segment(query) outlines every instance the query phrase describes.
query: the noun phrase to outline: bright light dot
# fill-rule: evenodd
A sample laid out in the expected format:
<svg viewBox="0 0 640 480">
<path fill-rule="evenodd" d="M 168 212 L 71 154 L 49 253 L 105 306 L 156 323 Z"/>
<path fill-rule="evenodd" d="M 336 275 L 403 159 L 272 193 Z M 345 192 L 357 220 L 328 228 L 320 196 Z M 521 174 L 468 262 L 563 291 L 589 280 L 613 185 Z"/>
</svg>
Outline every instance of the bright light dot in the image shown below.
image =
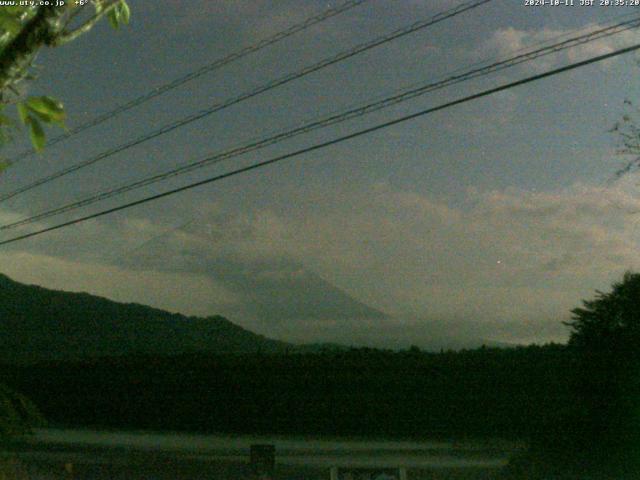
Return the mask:
<svg viewBox="0 0 640 480">
<path fill-rule="evenodd" d="M 501 264 L 501 260 L 499 260 L 498 259 L 497 264 Z"/>
</svg>

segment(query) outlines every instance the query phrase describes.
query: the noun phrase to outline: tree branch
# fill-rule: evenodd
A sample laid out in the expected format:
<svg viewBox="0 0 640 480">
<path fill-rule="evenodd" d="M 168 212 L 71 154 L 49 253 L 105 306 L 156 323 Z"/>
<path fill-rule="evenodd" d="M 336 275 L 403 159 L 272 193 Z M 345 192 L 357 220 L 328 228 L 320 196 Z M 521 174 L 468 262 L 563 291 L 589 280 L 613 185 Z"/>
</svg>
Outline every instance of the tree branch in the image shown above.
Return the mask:
<svg viewBox="0 0 640 480">
<path fill-rule="evenodd" d="M 37 53 L 42 46 L 52 45 L 59 33 L 60 26 L 59 21 L 67 9 L 53 6 L 41 6 L 36 14 L 24 27 L 18 34 L 0 53 L 0 95 L 12 84 L 21 78 Z"/>
<path fill-rule="evenodd" d="M 72 31 L 65 31 L 60 34 L 54 39 L 53 44 L 55 46 L 59 46 L 74 40 L 78 37 L 92 29 L 100 20 L 103 17 L 116 7 L 120 0 L 114 0 L 108 4 L 103 9 L 96 13 L 81 25 Z"/>
</svg>

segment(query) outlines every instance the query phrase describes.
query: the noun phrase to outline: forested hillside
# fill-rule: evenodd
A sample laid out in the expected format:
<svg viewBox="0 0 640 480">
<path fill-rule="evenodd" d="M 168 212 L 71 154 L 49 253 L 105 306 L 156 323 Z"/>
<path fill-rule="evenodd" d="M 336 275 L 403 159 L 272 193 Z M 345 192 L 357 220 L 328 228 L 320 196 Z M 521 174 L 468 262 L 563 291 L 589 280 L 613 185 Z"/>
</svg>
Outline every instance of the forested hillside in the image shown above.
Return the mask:
<svg viewBox="0 0 640 480">
<path fill-rule="evenodd" d="M 166 355 L 194 352 L 227 353 L 239 353 L 284 351 L 287 347 L 286 343 L 268 339 L 239 327 L 223 317 L 215 316 L 205 318 L 185 316 L 137 304 L 124 304 L 84 293 L 70 293 L 17 283 L 0 273 L 0 360 L 11 363 L 18 363 L 51 360 L 64 360 L 137 354 Z"/>
<path fill-rule="evenodd" d="M 32 398 L 51 423 L 62 426 L 219 432 L 359 435 L 397 437 L 471 436 L 524 437 L 546 426 L 571 405 L 567 367 L 571 360 L 563 346 L 551 346 L 509 349 L 479 349 L 474 351 L 431 353 L 414 351 L 396 352 L 366 349 L 302 354 L 260 354 L 227 356 L 185 355 L 174 357 L 115 358 L 73 363 L 50 362 L 28 367 L 3 366 L 1 380 Z"/>
</svg>

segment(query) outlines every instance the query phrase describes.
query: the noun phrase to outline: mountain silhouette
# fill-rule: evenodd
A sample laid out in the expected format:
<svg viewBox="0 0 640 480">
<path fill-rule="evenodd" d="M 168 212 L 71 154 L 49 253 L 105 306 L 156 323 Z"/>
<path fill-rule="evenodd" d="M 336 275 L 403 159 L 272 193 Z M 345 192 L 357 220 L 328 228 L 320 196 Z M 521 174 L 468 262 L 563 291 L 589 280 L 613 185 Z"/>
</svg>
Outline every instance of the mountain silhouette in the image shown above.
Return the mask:
<svg viewBox="0 0 640 480">
<path fill-rule="evenodd" d="M 291 345 L 253 333 L 233 323 L 221 316 L 201 317 L 187 316 L 133 303 L 120 303 L 86 293 L 75 293 L 52 290 L 33 285 L 21 284 L 0 273 L 0 361 L 29 362 L 45 360 L 68 360 L 97 357 L 131 355 L 171 355 L 196 352 L 209 353 L 241 353 L 286 351 Z"/>
</svg>

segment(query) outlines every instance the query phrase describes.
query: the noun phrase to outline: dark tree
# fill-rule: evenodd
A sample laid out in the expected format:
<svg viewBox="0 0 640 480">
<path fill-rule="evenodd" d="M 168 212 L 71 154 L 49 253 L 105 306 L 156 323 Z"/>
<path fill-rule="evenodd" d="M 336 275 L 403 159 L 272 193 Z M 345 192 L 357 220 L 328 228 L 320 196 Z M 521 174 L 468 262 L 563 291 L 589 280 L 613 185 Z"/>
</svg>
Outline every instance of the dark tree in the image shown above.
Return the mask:
<svg viewBox="0 0 640 480">
<path fill-rule="evenodd" d="M 583 301 L 583 307 L 574 309 L 572 320 L 566 323 L 572 330 L 568 347 L 574 351 L 577 364 L 574 380 L 576 395 L 576 417 L 579 422 L 575 432 L 580 436 L 574 440 L 584 456 L 595 465 L 607 468 L 619 468 L 624 472 L 637 471 L 640 462 L 640 274 L 627 272 L 621 282 L 615 283 L 609 293 L 597 292 L 595 299 Z"/>
<path fill-rule="evenodd" d="M 530 449 L 511 461 L 504 477 L 510 479 L 575 479 L 612 479 L 623 480 L 640 478 L 640 274 L 626 273 L 621 282 L 614 283 L 609 293 L 597 292 L 593 299 L 583 301 L 583 306 L 572 310 L 572 320 L 564 323 L 572 329 L 566 352 L 569 360 L 565 369 L 568 402 L 558 402 L 551 408 L 547 405 L 549 417 L 532 432 Z M 540 388 L 551 391 L 554 387 L 550 384 Z"/>
<path fill-rule="evenodd" d="M 640 274 L 628 272 L 624 275 L 622 282 L 614 283 L 611 293 L 596 292 L 596 299 L 583 301 L 583 307 L 574 309 L 572 320 L 566 323 L 572 330 L 569 345 L 584 351 L 593 351 L 630 357 L 636 354 L 638 343 L 640 339 Z"/>
</svg>

